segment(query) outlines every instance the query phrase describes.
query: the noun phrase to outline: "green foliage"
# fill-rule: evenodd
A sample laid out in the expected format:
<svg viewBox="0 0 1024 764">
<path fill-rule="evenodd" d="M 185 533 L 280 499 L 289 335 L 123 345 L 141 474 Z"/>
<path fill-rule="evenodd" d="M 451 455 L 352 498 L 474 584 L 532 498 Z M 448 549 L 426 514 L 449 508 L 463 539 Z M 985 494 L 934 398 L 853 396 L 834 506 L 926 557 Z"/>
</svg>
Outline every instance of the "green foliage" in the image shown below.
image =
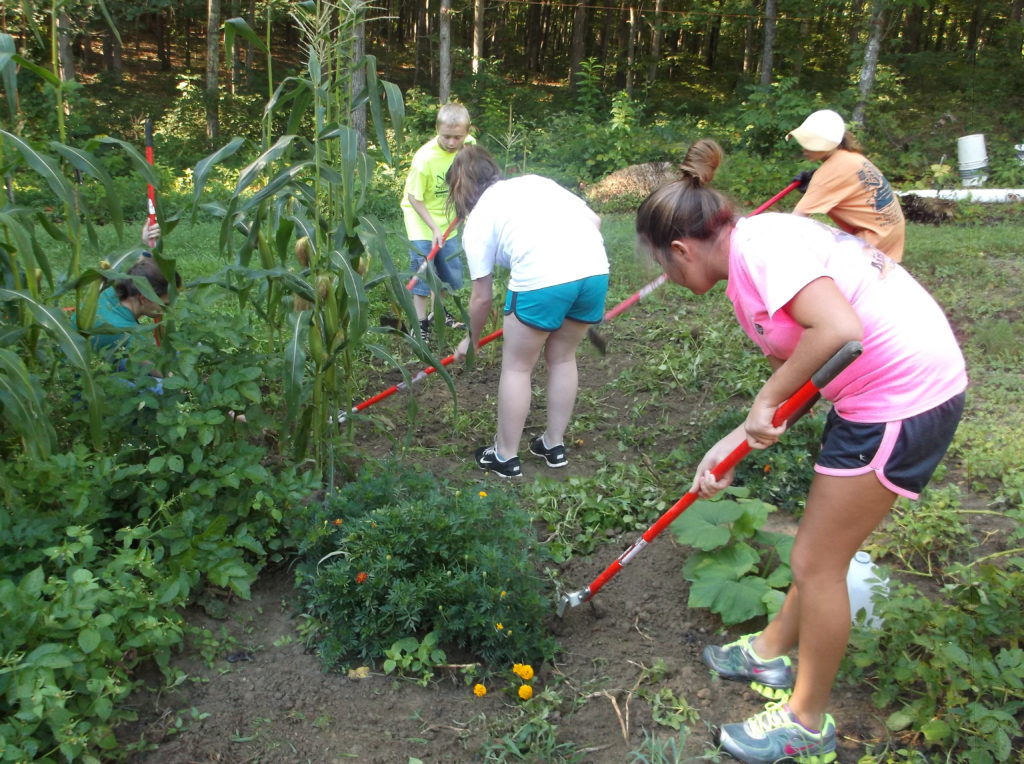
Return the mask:
<svg viewBox="0 0 1024 764">
<path fill-rule="evenodd" d="M 902 498 L 898 499 L 887 521 L 872 543 L 880 554 L 892 557 L 899 561 L 905 570 L 922 573 L 930 577 L 939 577 L 951 562 L 963 558 L 964 550 L 971 548 L 971 534 L 965 522 L 965 515 L 960 509 L 960 489 L 954 484 L 924 490 L 919 501 L 912 503 Z"/>
<path fill-rule="evenodd" d="M 873 700 L 880 707 L 897 706 L 886 722 L 892 731 L 911 729 L 922 734 L 927 745 L 954 752 L 951 760 L 967 762 L 998 762 L 1018 759 L 1022 754 L 1020 716 L 1024 706 L 1024 653 L 1013 636 L 1022 633 L 1024 621 L 1019 604 L 1019 591 L 1024 582 L 1024 558 L 1007 557 L 1004 568 L 988 562 L 966 566 L 955 565 L 946 570 L 948 582 L 935 598 L 922 597 L 913 585 L 891 585 L 888 597 L 877 605 L 887 627 L 881 632 L 855 631 L 852 638 L 853 651 L 847 660 L 847 671 L 869 676 L 874 689 Z"/>
<path fill-rule="evenodd" d="M 539 478 L 524 488 L 537 515 L 546 522 L 549 535 L 545 544 L 556 561 L 563 561 L 577 554 L 589 554 L 599 544 L 606 540 L 609 533 L 616 535 L 624 531 L 643 530 L 669 506 L 664 497 L 663 491 L 651 473 L 632 464 L 617 462 L 603 465 L 590 477 L 574 476 L 562 481 Z"/>
<path fill-rule="evenodd" d="M 444 651 L 437 647 L 438 641 L 438 632 L 432 631 L 419 640 L 414 637 L 406 637 L 395 642 L 385 653 L 385 659 L 382 665 L 384 671 L 389 674 L 397 670 L 402 674 L 408 676 L 417 675 L 420 686 L 427 686 L 433 677 L 433 668 L 447 660 Z"/>
<path fill-rule="evenodd" d="M 340 667 L 355 659 L 378 660 L 410 636 L 422 647 L 433 632 L 439 644 L 462 650 L 490 665 L 550 659 L 554 646 L 542 623 L 550 606 L 534 565 L 539 552 L 528 515 L 520 509 L 515 496 L 497 492 L 454 490 L 424 473 L 393 465 L 368 464 L 359 475 L 322 506 L 308 507 L 302 519 L 308 534 L 303 546 L 304 558 L 297 571 L 297 583 L 304 593 L 307 612 L 321 622 L 317 645 L 325 666 Z"/>
<path fill-rule="evenodd" d="M 785 148 L 784 136 L 800 124 L 814 110 L 824 108 L 835 108 L 834 104 L 825 103 L 820 95 L 802 89 L 796 77 L 783 77 L 766 86 L 759 85 L 749 86 L 744 99 L 724 121 L 739 126 L 742 145 L 763 159 Z M 799 146 L 791 150 L 798 154 Z"/>
<path fill-rule="evenodd" d="M 774 615 L 782 604 L 785 590 L 793 580 L 788 561 L 794 539 L 790 535 L 763 530 L 763 524 L 775 507 L 748 497 L 744 489 L 728 488 L 710 501 L 696 501 L 670 528 L 680 543 L 699 550 L 689 556 L 683 570 L 684 577 L 692 583 L 687 606 L 707 608 L 720 615 L 725 624 L 741 623 L 756 617 Z"/>
</svg>

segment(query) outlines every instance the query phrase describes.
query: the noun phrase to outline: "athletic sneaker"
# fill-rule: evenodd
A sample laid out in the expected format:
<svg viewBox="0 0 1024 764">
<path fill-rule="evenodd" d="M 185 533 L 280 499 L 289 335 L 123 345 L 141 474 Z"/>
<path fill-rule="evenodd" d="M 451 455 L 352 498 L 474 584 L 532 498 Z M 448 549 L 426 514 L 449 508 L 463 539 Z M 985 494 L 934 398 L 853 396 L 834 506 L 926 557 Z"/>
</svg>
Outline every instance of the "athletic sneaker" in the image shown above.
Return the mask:
<svg viewBox="0 0 1024 764">
<path fill-rule="evenodd" d="M 419 320 L 420 334 L 420 339 L 425 343 L 429 342 L 431 331 L 431 322 L 429 318 Z"/>
<path fill-rule="evenodd" d="M 547 466 L 551 468 L 561 468 L 567 466 L 567 457 L 564 445 L 558 445 L 548 448 L 544 446 L 543 434 L 530 441 L 529 449 L 532 454 L 545 459 Z"/>
<path fill-rule="evenodd" d="M 465 324 L 449 313 L 446 308 L 445 313 L 445 324 L 448 328 L 455 329 L 461 329 L 465 328 Z"/>
<path fill-rule="evenodd" d="M 715 646 L 705 646 L 702 656 L 705 663 L 714 671 L 724 678 L 736 680 L 749 680 L 751 688 L 770 700 L 785 701 L 791 697 L 794 679 L 791 661 L 788 656 L 782 656 L 768 660 L 761 659 L 754 651 L 751 643 L 758 634 L 749 634 L 721 647 Z"/>
<path fill-rule="evenodd" d="M 833 718 L 826 713 L 821 732 L 810 732 L 794 718 L 788 706 L 782 703 L 768 703 L 765 710 L 741 723 L 727 724 L 721 727 L 717 737 L 722 749 L 745 764 L 773 764 L 779 761 L 795 761 L 801 764 L 827 764 L 836 760 L 836 732 Z"/>
<path fill-rule="evenodd" d="M 521 477 L 521 466 L 518 456 L 509 459 L 503 462 L 498 459 L 494 446 L 486 446 L 478 449 L 475 453 L 476 462 L 480 468 L 493 472 L 499 476 L 505 478 L 510 478 Z"/>
</svg>

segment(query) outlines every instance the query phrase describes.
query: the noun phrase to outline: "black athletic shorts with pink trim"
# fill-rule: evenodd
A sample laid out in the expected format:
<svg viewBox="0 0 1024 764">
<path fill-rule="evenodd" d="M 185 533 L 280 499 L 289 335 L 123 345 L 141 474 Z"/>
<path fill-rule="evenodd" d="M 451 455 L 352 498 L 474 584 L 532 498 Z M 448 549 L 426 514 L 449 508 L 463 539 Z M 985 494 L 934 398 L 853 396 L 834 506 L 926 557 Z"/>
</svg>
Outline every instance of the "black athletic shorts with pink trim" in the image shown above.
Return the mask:
<svg viewBox="0 0 1024 764">
<path fill-rule="evenodd" d="M 961 393 L 941 404 L 909 419 L 883 423 L 861 423 L 845 420 L 833 410 L 828 415 L 822 438 L 821 449 L 814 470 L 823 475 L 852 476 L 874 471 L 883 485 L 899 495 L 912 499 L 917 499 L 950 445 L 963 411 L 965 394 Z"/>
</svg>

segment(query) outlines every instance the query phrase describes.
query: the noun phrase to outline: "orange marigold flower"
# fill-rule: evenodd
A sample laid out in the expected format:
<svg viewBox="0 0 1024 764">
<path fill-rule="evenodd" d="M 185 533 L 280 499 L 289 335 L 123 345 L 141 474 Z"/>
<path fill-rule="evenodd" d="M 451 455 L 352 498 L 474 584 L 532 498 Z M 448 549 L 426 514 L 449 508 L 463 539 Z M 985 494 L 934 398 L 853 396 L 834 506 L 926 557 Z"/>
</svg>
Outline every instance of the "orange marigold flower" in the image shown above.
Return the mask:
<svg viewBox="0 0 1024 764">
<path fill-rule="evenodd" d="M 771 472 L 772 471 L 772 467 L 770 464 L 766 464 L 763 469 L 764 473 L 766 474 Z"/>
<path fill-rule="evenodd" d="M 355 580 L 357 584 L 363 584 L 367 579 L 369 575 L 365 572 L 360 572 L 356 575 Z"/>
<path fill-rule="evenodd" d="M 337 526 L 341 526 L 343 524 L 343 520 L 341 518 L 337 518 L 333 520 L 333 525 Z"/>
<path fill-rule="evenodd" d="M 478 697 L 484 697 L 487 693 L 487 689 L 485 685 L 478 683 L 473 686 L 473 693 Z"/>
<path fill-rule="evenodd" d="M 528 682 L 534 677 L 534 671 L 531 665 L 525 664 L 515 664 L 512 671 L 524 681 Z"/>
<path fill-rule="evenodd" d="M 519 687 L 518 691 L 518 695 L 522 700 L 526 701 L 532 698 L 533 694 L 533 688 L 529 685 L 524 684 Z"/>
</svg>

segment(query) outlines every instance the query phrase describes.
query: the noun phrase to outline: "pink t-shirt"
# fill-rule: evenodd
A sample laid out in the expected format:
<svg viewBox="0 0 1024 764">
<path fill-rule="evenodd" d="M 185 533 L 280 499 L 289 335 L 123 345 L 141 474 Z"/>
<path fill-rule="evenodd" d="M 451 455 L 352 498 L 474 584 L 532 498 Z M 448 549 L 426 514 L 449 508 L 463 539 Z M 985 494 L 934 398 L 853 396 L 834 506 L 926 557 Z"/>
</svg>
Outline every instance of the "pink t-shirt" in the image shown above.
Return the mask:
<svg viewBox="0 0 1024 764">
<path fill-rule="evenodd" d="M 821 277 L 831 278 L 853 307 L 862 324 L 864 353 L 821 392 L 843 418 L 858 422 L 886 422 L 912 417 L 939 405 L 967 388 L 965 362 L 947 319 L 934 299 L 904 268 L 858 238 L 806 218 L 786 214 L 772 213 L 739 220 L 732 234 L 727 292 L 742 327 L 765 354 L 785 359 L 791 355 L 804 329 L 789 316 L 786 306 L 803 287 Z"/>
</svg>

